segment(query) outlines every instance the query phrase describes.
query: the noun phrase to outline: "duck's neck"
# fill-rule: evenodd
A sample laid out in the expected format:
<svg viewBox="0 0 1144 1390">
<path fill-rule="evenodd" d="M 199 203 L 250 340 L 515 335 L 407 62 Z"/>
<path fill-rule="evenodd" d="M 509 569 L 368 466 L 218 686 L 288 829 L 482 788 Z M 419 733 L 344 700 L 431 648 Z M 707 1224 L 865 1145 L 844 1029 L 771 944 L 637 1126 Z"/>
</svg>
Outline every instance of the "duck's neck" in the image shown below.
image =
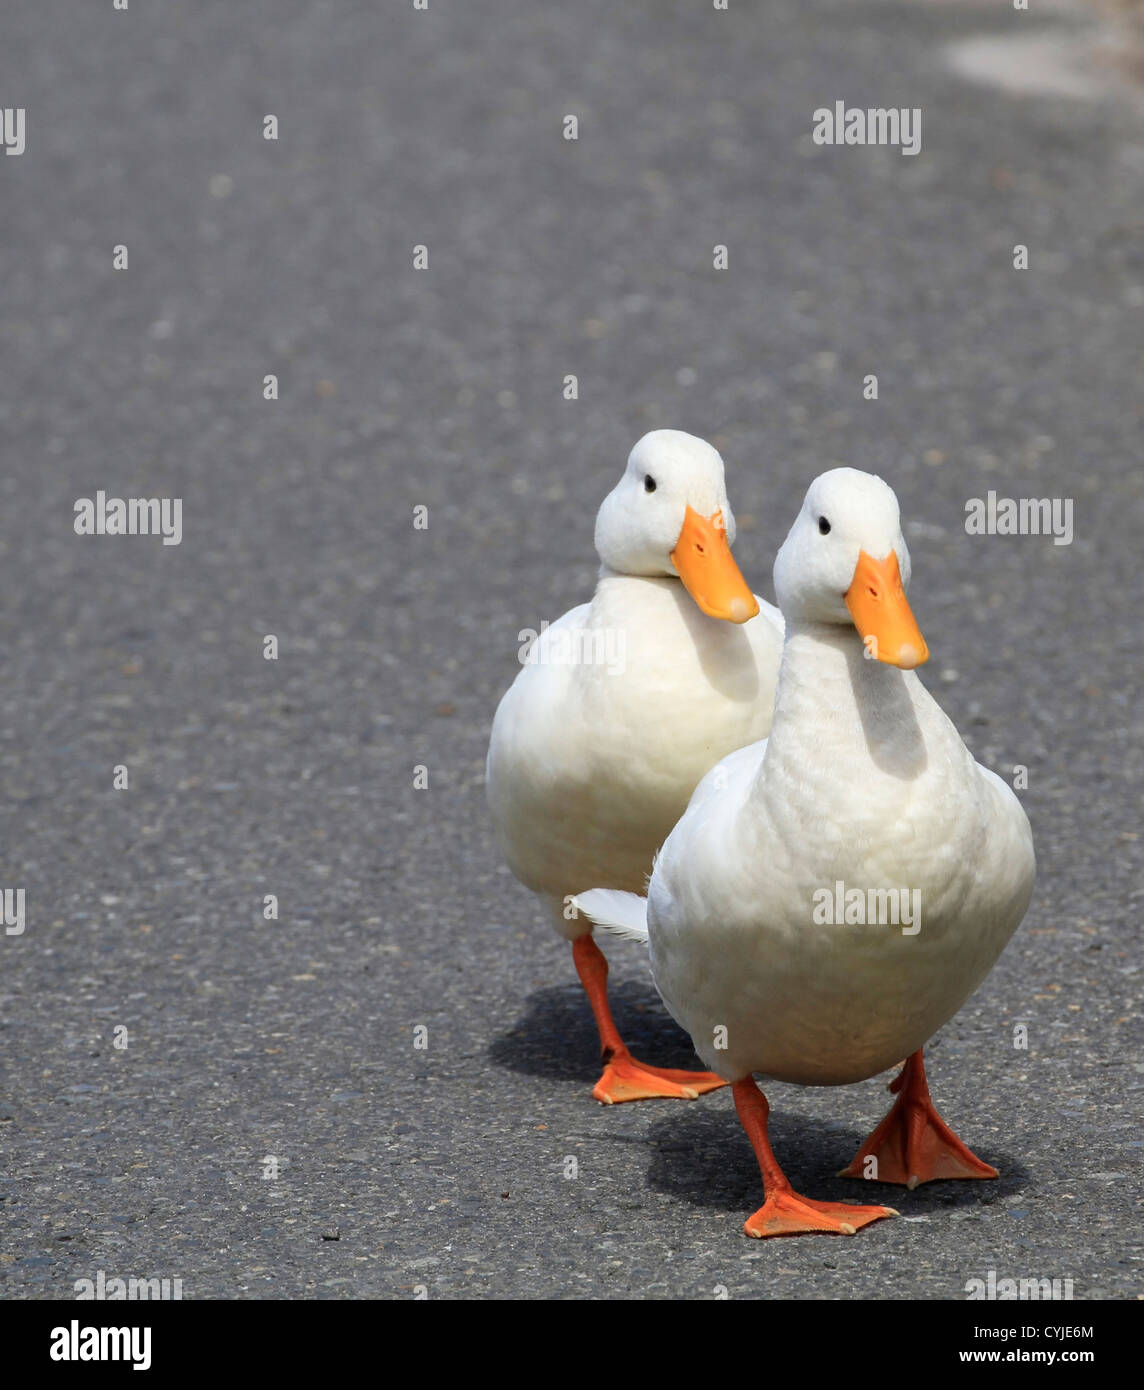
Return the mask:
<svg viewBox="0 0 1144 1390">
<path fill-rule="evenodd" d="M 611 579 L 641 579 L 668 580 L 675 583 L 681 582 L 678 575 L 665 572 L 660 574 L 642 575 L 634 575 L 627 572 L 613 569 L 606 564 L 601 562 L 598 572 L 598 580 L 602 582 Z"/>
<path fill-rule="evenodd" d="M 830 766 L 834 776 L 860 774 L 871 765 L 896 777 L 913 778 L 925 763 L 925 747 L 915 712 L 916 676 L 865 656 L 861 640 L 853 627 L 834 624 L 788 622 L 776 695 L 775 711 L 766 757 L 769 772 L 783 766 L 794 777 L 799 767 Z"/>
</svg>

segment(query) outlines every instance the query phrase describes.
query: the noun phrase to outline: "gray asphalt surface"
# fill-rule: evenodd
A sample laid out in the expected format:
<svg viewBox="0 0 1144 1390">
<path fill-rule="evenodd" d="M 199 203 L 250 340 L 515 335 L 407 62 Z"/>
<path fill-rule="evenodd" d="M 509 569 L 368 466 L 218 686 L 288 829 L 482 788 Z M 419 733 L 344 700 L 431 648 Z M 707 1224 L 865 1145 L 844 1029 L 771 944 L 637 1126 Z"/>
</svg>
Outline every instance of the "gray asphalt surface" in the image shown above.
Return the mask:
<svg viewBox="0 0 1144 1390">
<path fill-rule="evenodd" d="M 1077 28 L 1084 16 L 1017 15 L 1006 5 L 903 3 L 628 1 L 431 0 L 430 8 L 309 0 L 98 5 L 51 0 L 5 13 L 0 101 L 27 109 L 26 152 L 0 160 L 0 534 L 2 887 L 26 889 L 26 932 L 0 938 L 0 1272 L 6 1297 L 60 1298 L 94 1275 L 182 1278 L 184 1297 L 589 1298 L 961 1298 L 971 1277 L 1072 1277 L 1078 1299 L 1140 1297 L 1140 1273 L 1141 467 L 1144 139 L 1131 100 L 1018 96 L 954 75 L 944 46 L 963 37 Z M 491 713 L 516 669 L 517 635 L 591 593 L 593 513 L 639 434 L 662 425 L 705 435 L 725 454 L 744 572 L 770 597 L 770 562 L 813 475 L 840 462 L 882 473 L 899 492 L 914 558 L 913 603 L 934 654 L 926 677 L 980 759 L 1003 772 L 1024 763 L 1041 873 L 1027 921 L 982 990 L 930 1046 L 930 1084 L 949 1123 L 1004 1175 L 999 1182 L 880 1190 L 904 1215 L 847 1239 L 748 1242 L 740 1223 L 762 1200 L 753 1158 L 726 1091 L 690 1104 L 596 1105 L 595 1035 L 569 956 L 499 860 L 484 811 L 483 764 Z M 870 1199 L 834 1174 L 888 1107 L 882 1084 L 831 1090 L 773 1087 L 773 1141 L 793 1181 L 816 1197 Z M 636 947 L 612 946 L 615 1013 L 635 1051 L 664 1065 L 688 1065 L 690 1047 L 659 1005 Z M 812 110 L 836 102 L 923 108 L 923 153 L 812 145 Z M 72 504 L 96 491 L 183 498 L 183 541 L 76 537 Z M 965 500 L 987 492 L 1075 499 L 1075 543 L 964 534 Z M 561 139 L 564 114 L 579 115 L 579 142 Z M 1015 243 L 1030 245 L 1029 271 L 1011 268 Z"/>
</svg>

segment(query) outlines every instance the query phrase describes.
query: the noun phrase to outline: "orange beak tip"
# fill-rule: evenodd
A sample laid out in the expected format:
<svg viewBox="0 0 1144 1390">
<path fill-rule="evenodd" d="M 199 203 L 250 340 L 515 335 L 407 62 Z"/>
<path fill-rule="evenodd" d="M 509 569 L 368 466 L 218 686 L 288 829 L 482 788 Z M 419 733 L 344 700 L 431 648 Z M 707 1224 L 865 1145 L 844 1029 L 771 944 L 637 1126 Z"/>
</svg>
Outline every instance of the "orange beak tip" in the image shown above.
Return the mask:
<svg viewBox="0 0 1144 1390">
<path fill-rule="evenodd" d="M 687 506 L 682 532 L 671 559 L 688 592 L 706 616 L 739 624 L 747 622 L 760 611 L 758 602 L 734 561 L 720 514 L 706 519 Z"/>
<path fill-rule="evenodd" d="M 912 670 L 929 660 L 929 650 L 904 595 L 897 557 L 893 551 L 883 560 L 877 560 L 862 550 L 845 601 L 857 628 L 872 655 L 884 663 L 906 670 Z"/>
</svg>

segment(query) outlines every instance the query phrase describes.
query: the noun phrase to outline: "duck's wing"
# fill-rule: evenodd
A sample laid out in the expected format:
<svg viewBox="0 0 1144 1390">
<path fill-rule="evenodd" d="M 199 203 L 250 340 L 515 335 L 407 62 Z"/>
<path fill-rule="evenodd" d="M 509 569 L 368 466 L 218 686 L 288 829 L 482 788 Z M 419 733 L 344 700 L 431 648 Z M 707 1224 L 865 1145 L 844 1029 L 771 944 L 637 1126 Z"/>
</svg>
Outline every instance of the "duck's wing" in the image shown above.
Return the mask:
<svg viewBox="0 0 1144 1390">
<path fill-rule="evenodd" d="M 585 603 L 571 609 L 537 635 L 534 629 L 524 628 L 519 632 L 521 668 L 500 702 L 494 716 L 486 765 L 486 776 L 489 780 L 495 775 L 498 765 L 513 743 L 525 745 L 534 737 L 547 737 L 552 729 L 559 726 L 570 688 L 573 665 L 552 659 L 560 644 L 568 641 L 585 626 L 592 605 Z"/>
<path fill-rule="evenodd" d="M 763 739 L 739 749 L 724 757 L 707 772 L 695 788 L 680 824 L 689 818 L 703 814 L 704 808 L 716 798 L 723 798 L 729 807 L 738 808 L 744 801 L 759 772 L 767 746 L 767 740 Z"/>
<path fill-rule="evenodd" d="M 978 880 L 989 885 L 999 915 L 1020 921 L 1031 897 L 1036 877 L 1036 861 L 1031 827 L 1024 809 L 1011 786 L 992 770 L 977 762 L 976 769 L 982 781 L 991 824 L 985 847 L 985 862 L 979 867 Z"/>
</svg>

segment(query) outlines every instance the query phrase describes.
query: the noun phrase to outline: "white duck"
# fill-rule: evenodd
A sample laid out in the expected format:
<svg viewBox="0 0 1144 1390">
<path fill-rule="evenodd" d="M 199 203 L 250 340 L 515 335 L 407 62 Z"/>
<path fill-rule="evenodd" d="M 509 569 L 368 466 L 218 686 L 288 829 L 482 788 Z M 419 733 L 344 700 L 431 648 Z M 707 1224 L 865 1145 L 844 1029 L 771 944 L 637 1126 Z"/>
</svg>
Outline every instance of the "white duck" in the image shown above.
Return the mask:
<svg viewBox="0 0 1144 1390">
<path fill-rule="evenodd" d="M 881 479 L 844 467 L 819 476 L 775 561 L 774 580 L 786 631 L 771 737 L 724 760 L 721 778 L 706 776 L 659 855 L 646 900 L 602 890 L 579 895 L 580 906 L 619 935 L 649 938 L 654 978 L 669 1010 L 691 1035 L 699 1056 L 732 1084 L 736 1107 L 761 1165 L 766 1201 L 744 1226 L 752 1237 L 827 1230 L 849 1234 L 893 1209 L 814 1201 L 795 1194 L 774 1158 L 767 1137 L 768 1105 L 752 1073 L 807 1086 L 858 1083 L 908 1058 L 892 1087 L 899 1099 L 844 1173 L 912 1186 L 931 1179 L 996 1177 L 943 1123 L 928 1097 L 921 1048 L 981 983 L 1025 914 L 1036 874 L 1031 833 L 1025 813 L 1008 785 L 976 762 L 913 670 L 929 655 L 904 594 L 911 569 L 894 493 Z"/>
<path fill-rule="evenodd" d="M 541 898 L 550 922 L 573 946 L 574 961 L 599 1029 L 605 1071 L 592 1094 L 605 1104 L 660 1096 L 690 1098 L 726 1083 L 717 1075 L 647 1067 L 633 1058 L 615 1028 L 606 997 L 607 960 L 592 940 L 592 923 L 577 914 L 571 895 L 587 882 L 643 892 L 656 850 L 679 818 L 701 776 L 727 754 L 763 736 L 769 728 L 782 641 L 779 611 L 754 597 L 731 556 L 736 524 L 725 492 L 723 459 L 708 443 L 680 431 L 658 430 L 645 435 L 632 450 L 623 476 L 598 510 L 594 540 L 603 566 L 592 602 L 572 609 L 543 632 L 495 714 L 487 761 L 488 800 L 499 843 L 515 876 Z"/>
</svg>

